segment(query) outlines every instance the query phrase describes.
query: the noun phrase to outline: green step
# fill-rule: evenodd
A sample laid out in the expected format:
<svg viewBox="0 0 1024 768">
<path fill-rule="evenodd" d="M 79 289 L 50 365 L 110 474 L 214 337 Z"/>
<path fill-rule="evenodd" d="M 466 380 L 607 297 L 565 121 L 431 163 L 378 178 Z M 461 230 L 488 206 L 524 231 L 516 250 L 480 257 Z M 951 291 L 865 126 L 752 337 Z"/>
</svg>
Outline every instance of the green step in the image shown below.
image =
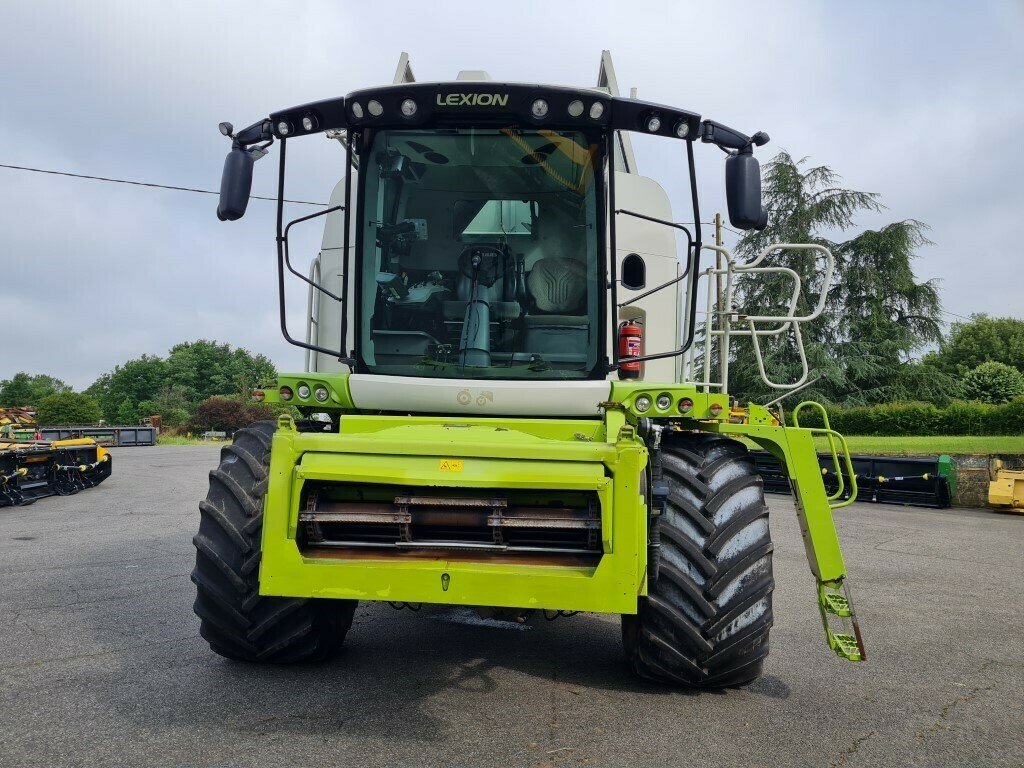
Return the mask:
<svg viewBox="0 0 1024 768">
<path fill-rule="evenodd" d="M 857 621 L 847 588 L 842 581 L 818 582 L 818 596 L 819 606 L 828 645 L 837 655 L 850 661 L 864 661 L 865 654 L 862 642 L 858 638 Z M 852 627 L 852 631 L 834 631 L 831 624 L 837 621 L 842 624 L 844 630 Z"/>
<path fill-rule="evenodd" d="M 859 661 L 863 660 L 861 652 L 855 636 L 851 634 L 828 632 L 829 645 L 834 649 L 837 655 L 850 661 Z"/>
</svg>

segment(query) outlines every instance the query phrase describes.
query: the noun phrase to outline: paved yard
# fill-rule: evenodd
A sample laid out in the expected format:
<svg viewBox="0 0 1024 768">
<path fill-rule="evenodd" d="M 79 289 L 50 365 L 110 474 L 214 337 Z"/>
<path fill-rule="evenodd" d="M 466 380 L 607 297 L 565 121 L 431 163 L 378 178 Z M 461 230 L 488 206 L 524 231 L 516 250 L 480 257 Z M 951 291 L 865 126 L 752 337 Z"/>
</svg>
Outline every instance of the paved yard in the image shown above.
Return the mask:
<svg viewBox="0 0 1024 768">
<path fill-rule="evenodd" d="M 232 663 L 213 655 L 199 637 L 191 606 L 192 537 L 216 448 L 169 446 L 117 450 L 113 477 L 97 489 L 0 513 L 0 766 L 313 766 L 767 766 L 1024 766 L 1024 518 L 970 510 L 920 510 L 860 504 L 841 512 L 839 524 L 870 659 L 860 666 L 839 661 L 824 647 L 812 586 L 789 499 L 771 498 L 776 554 L 775 627 L 765 677 L 745 690 L 697 695 L 633 680 L 622 662 L 617 618 L 588 615 L 528 625 L 488 624 L 456 611 L 414 613 L 371 604 L 361 606 L 343 654 L 329 665 L 271 669 Z"/>
</svg>

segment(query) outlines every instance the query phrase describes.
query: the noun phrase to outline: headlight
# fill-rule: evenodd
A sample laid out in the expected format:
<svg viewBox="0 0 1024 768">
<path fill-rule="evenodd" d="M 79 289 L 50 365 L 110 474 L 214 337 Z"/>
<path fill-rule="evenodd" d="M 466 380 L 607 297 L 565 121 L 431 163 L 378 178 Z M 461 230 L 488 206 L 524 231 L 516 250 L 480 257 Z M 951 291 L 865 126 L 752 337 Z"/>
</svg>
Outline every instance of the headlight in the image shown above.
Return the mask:
<svg viewBox="0 0 1024 768">
<path fill-rule="evenodd" d="M 321 386 L 317 386 L 314 390 L 314 396 L 317 401 L 322 402 L 326 402 L 329 396 L 329 392 L 325 387 Z"/>
<path fill-rule="evenodd" d="M 368 102 L 367 108 L 371 116 L 376 117 L 380 117 L 383 113 L 383 108 L 379 101 L 373 100 Z"/>
<path fill-rule="evenodd" d="M 678 123 L 675 128 L 675 133 L 677 137 L 683 139 L 688 135 L 689 131 L 689 125 L 685 120 Z"/>
<path fill-rule="evenodd" d="M 658 409 L 664 411 L 668 410 L 672 404 L 672 398 L 670 394 L 666 393 L 662 393 L 657 396 L 656 404 Z"/>
<path fill-rule="evenodd" d="M 300 383 L 297 388 L 297 392 L 300 399 L 305 399 L 309 398 L 311 393 L 310 389 L 308 385 L 304 383 Z"/>
<path fill-rule="evenodd" d="M 304 130 L 309 131 L 313 131 L 317 126 L 317 122 L 315 118 L 311 116 L 306 116 L 302 118 L 302 125 Z"/>
<path fill-rule="evenodd" d="M 412 99 L 406 99 L 401 102 L 400 109 L 401 113 L 406 117 L 413 117 L 416 113 L 418 108 L 416 102 Z"/>
<path fill-rule="evenodd" d="M 548 113 L 549 107 L 547 102 L 543 99 L 536 99 L 531 106 L 531 112 L 534 117 L 540 119 L 544 118 Z"/>
<path fill-rule="evenodd" d="M 721 414 L 723 410 L 723 406 L 718 403 L 714 403 L 710 405 L 709 410 L 712 417 L 717 418 Z"/>
<path fill-rule="evenodd" d="M 362 106 L 357 102 L 353 102 L 350 108 L 352 114 L 355 118 L 360 119 L 363 117 L 364 113 Z"/>
<path fill-rule="evenodd" d="M 693 407 L 693 403 L 692 399 L 688 398 L 682 398 L 679 402 L 678 409 L 681 414 L 686 414 L 690 412 Z"/>
<path fill-rule="evenodd" d="M 277 125 L 277 130 L 280 136 L 288 136 L 291 132 L 291 127 L 289 123 L 285 121 L 280 121 Z"/>
<path fill-rule="evenodd" d="M 661 126 L 661 122 L 659 116 L 651 116 L 648 120 L 646 126 L 648 131 L 653 133 L 658 131 Z"/>
<path fill-rule="evenodd" d="M 643 413 L 647 411 L 651 408 L 652 402 L 650 397 L 646 395 L 640 395 L 635 399 L 634 404 L 636 411 Z"/>
<path fill-rule="evenodd" d="M 573 118 L 581 116 L 584 110 L 584 103 L 580 100 L 573 100 L 568 106 L 568 112 Z"/>
<path fill-rule="evenodd" d="M 293 396 L 293 392 L 291 388 L 287 386 L 281 386 L 279 390 L 279 396 L 282 401 L 290 401 Z"/>
<path fill-rule="evenodd" d="M 252 399 L 261 402 L 265 399 L 265 392 L 261 389 L 254 389 L 251 394 Z"/>
<path fill-rule="evenodd" d="M 589 114 L 592 119 L 598 119 L 602 116 L 604 111 L 604 105 L 600 102 L 594 102 L 589 110 Z"/>
</svg>

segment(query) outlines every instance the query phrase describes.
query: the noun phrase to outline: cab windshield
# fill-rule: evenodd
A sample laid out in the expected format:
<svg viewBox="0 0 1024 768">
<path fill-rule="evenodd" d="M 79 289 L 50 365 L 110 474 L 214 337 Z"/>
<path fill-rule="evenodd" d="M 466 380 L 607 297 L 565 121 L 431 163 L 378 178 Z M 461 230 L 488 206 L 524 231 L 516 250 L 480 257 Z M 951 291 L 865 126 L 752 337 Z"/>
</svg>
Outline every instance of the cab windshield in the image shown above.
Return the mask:
<svg viewBox="0 0 1024 768">
<path fill-rule="evenodd" d="M 598 363 L 599 295 L 597 168 L 599 138 L 581 132 L 507 129 L 439 129 L 410 131 L 379 131 L 360 163 L 362 191 L 359 336 L 361 359 L 370 372 L 423 377 L 557 379 L 587 378 Z"/>
</svg>

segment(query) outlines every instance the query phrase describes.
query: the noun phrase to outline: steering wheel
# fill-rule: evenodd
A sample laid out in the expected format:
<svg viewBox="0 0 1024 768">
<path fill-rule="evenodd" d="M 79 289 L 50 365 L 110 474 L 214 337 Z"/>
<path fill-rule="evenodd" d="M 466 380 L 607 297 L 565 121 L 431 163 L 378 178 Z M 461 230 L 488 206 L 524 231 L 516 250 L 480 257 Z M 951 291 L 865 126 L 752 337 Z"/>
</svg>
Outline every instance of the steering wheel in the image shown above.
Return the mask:
<svg viewBox="0 0 1024 768">
<path fill-rule="evenodd" d="M 505 254 L 502 249 L 494 246 L 476 245 L 464 249 L 459 257 L 458 263 L 461 274 L 486 287 L 492 286 L 503 272 Z"/>
</svg>

